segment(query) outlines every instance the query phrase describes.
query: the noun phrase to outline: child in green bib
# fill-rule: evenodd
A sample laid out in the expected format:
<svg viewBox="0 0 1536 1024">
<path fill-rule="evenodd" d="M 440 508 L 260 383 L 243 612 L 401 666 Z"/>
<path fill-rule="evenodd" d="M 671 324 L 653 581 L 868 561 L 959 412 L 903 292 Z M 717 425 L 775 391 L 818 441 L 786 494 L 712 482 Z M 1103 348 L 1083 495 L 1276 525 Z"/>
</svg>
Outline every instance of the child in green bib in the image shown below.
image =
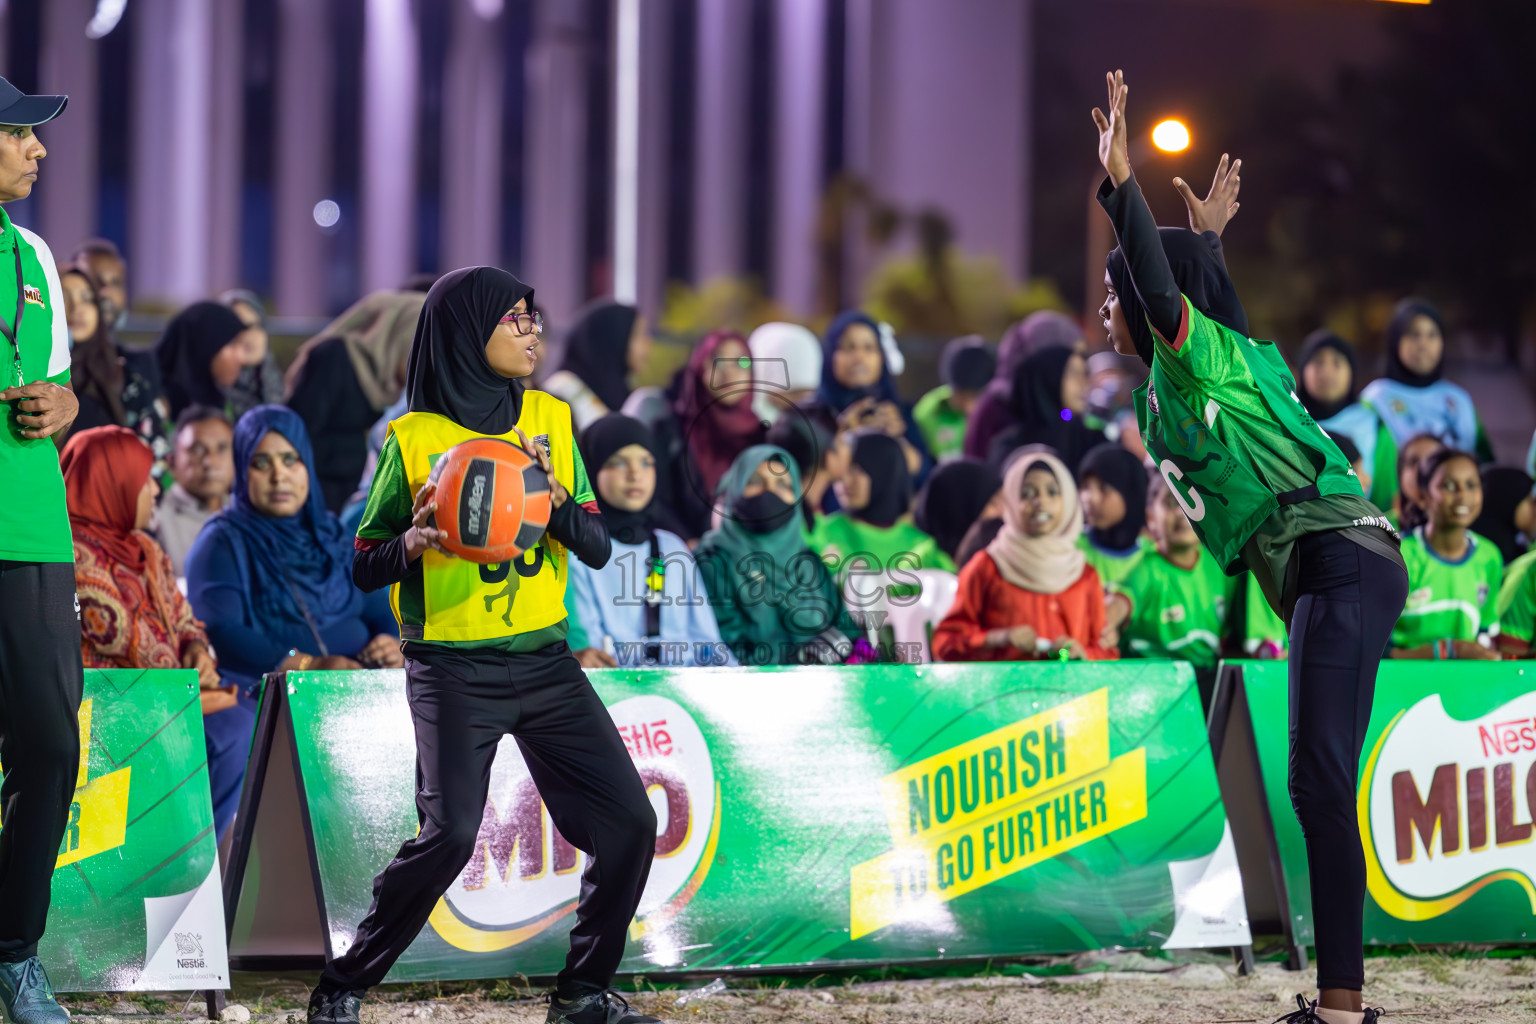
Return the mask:
<svg viewBox="0 0 1536 1024">
<path fill-rule="evenodd" d="M 1378 1013 L 1362 1009 L 1365 864 L 1355 805 L 1358 767 L 1378 666 L 1408 589 L 1396 533 L 1366 497 L 1346 460 L 1296 396 L 1296 383 L 1273 343 L 1250 338 L 1246 316 L 1224 264 L 1219 233 L 1237 209 L 1240 164 L 1222 157 L 1211 191 L 1203 201 L 1179 179 L 1174 181 L 1188 208 L 1191 230 L 1156 227 L 1128 159 L 1125 78 L 1118 70 L 1108 75 L 1109 113 L 1094 109 L 1100 159 L 1108 175 L 1097 196 L 1112 222 L 1120 246 L 1108 256 L 1103 322 L 1115 351 L 1140 357 L 1152 371 L 1135 395 L 1138 424 L 1150 459 L 1211 556 L 1230 576 L 1249 568 L 1290 629 L 1290 791 L 1307 847 L 1316 929 L 1319 996 L 1286 1019 L 1291 1023 L 1374 1024 Z"/>
</svg>

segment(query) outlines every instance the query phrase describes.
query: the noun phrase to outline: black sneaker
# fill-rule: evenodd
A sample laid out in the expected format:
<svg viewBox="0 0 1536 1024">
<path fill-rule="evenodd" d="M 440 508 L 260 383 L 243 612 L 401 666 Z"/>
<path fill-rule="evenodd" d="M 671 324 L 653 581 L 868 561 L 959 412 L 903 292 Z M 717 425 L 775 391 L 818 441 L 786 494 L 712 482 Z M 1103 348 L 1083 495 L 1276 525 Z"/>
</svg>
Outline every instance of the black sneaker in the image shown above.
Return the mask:
<svg viewBox="0 0 1536 1024">
<path fill-rule="evenodd" d="M 1297 993 L 1296 998 L 1298 1009 L 1277 1019 L 1273 1024 L 1327 1024 L 1317 1012 L 1317 1000 L 1308 1001 L 1301 995 Z M 1361 1024 L 1375 1024 L 1386 1015 L 1382 1008 L 1362 1007 L 1363 1019 Z"/>
<path fill-rule="evenodd" d="M 660 1019 L 640 1013 L 630 1008 L 626 1000 L 616 991 L 611 989 L 586 994 L 569 1001 L 561 1000 L 556 992 L 548 992 L 545 997 L 549 1005 L 545 1024 L 661 1024 Z"/>
<path fill-rule="evenodd" d="M 352 991 L 330 992 L 317 987 L 312 993 L 307 1012 L 307 1024 L 359 1024 L 360 994 Z"/>
</svg>

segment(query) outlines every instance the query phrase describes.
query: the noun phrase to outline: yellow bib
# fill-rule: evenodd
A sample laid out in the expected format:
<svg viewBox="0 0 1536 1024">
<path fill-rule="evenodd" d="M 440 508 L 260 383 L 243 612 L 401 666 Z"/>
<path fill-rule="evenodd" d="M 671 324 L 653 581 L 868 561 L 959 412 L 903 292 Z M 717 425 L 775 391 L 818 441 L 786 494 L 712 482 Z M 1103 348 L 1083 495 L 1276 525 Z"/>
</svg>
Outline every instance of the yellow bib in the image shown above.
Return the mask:
<svg viewBox="0 0 1536 1024">
<path fill-rule="evenodd" d="M 482 565 L 428 551 L 422 556 L 420 581 L 409 580 L 391 587 L 391 603 L 404 639 L 432 641 L 482 641 L 536 631 L 559 623 L 567 616 L 564 604 L 568 550 L 547 535 L 514 562 Z M 426 483 L 436 459 L 459 442 L 483 436 L 437 414 L 413 412 L 391 422 L 389 430 L 396 438 L 412 495 Z M 524 392 L 518 426 L 533 443 L 547 443 L 554 476 L 574 495 L 574 447 L 569 406 L 547 394 L 531 390 Z M 518 445 L 516 431 L 498 436 Z M 416 585 L 421 599 L 403 590 Z"/>
</svg>

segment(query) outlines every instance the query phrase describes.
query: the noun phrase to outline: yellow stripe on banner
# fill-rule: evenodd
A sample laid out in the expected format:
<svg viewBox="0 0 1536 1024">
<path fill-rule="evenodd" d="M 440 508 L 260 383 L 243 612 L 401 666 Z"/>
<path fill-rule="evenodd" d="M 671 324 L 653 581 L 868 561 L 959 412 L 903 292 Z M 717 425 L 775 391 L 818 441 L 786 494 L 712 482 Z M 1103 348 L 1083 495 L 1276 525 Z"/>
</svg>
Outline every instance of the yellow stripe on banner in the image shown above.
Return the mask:
<svg viewBox="0 0 1536 1024">
<path fill-rule="evenodd" d="M 82 789 L 76 791 L 56 868 L 64 866 L 121 846 L 125 843 L 127 811 L 132 766 L 96 778 Z"/>
<path fill-rule="evenodd" d="M 1040 863 L 1146 817 L 1146 748 L 1139 748 L 1114 759 L 1106 767 L 1045 792 L 1038 792 L 941 835 L 927 836 L 853 868 L 851 881 L 850 938 L 854 940 L 900 920 L 924 920 L 941 904 Z"/>
<path fill-rule="evenodd" d="M 916 762 L 881 779 L 882 796 L 893 841 L 899 846 L 958 829 L 1047 790 L 1053 790 L 1110 764 L 1107 720 L 1108 688 L 1102 688 Z"/>
<path fill-rule="evenodd" d="M 80 741 L 80 752 L 76 786 L 77 790 L 85 788 L 88 780 L 89 757 L 91 741 L 91 728 L 93 699 L 84 699 L 81 704 L 78 714 L 78 733 Z"/>
</svg>

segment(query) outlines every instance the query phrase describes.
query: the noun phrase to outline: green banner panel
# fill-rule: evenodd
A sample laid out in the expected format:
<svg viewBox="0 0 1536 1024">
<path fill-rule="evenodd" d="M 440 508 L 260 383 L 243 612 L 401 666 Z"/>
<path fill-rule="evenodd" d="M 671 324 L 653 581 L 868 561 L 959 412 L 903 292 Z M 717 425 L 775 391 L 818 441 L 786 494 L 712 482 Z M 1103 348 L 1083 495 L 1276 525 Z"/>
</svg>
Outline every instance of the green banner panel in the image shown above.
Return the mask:
<svg viewBox="0 0 1536 1024">
<path fill-rule="evenodd" d="M 1368 888 L 1363 929 L 1367 944 L 1529 942 L 1536 933 L 1536 857 L 1532 821 L 1536 803 L 1536 675 L 1525 662 L 1384 661 L 1379 671 L 1370 727 L 1362 754 L 1357 806 L 1366 855 Z M 1288 691 L 1286 662 L 1236 662 L 1240 670 L 1295 944 L 1305 946 L 1315 939 L 1304 842 L 1287 793 Z"/>
<path fill-rule="evenodd" d="M 52 899 L 46 934 L 38 950 L 56 989 L 66 991 L 227 989 L 228 983 L 225 931 L 197 677 L 194 671 L 87 670 L 79 719 L 82 746 L 76 793 L 52 883 Z"/>
<path fill-rule="evenodd" d="M 1184 664 L 1140 661 L 1114 664 L 944 665 L 771 669 L 610 670 L 590 673 L 650 792 L 658 817 L 657 856 L 621 968 L 627 972 L 701 970 L 1071 951 L 1115 946 L 1158 947 L 1235 946 L 1249 943 L 1241 886 L 1192 673 Z M 281 687 L 318 879 L 326 947 L 333 956 L 346 949 L 370 900 L 373 877 L 415 831 L 413 737 L 402 672 L 290 673 Z M 553 974 L 562 966 L 585 858 L 555 831 L 512 739 L 502 740 L 476 853 L 389 977 L 394 981 Z"/>
</svg>

